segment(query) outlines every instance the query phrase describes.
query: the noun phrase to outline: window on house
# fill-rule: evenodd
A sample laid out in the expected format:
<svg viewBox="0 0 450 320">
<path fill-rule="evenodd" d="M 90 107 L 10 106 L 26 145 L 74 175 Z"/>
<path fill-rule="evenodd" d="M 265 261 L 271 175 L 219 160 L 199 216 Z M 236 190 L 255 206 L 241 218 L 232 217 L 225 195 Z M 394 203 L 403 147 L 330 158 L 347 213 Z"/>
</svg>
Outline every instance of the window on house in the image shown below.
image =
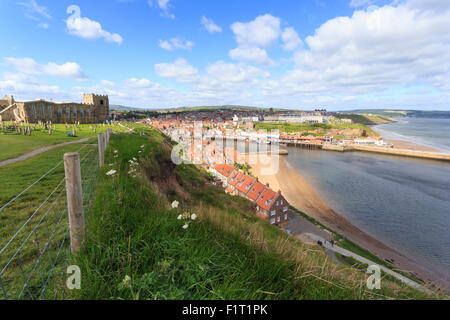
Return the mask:
<svg viewBox="0 0 450 320">
<path fill-rule="evenodd" d="M 53 111 L 53 107 L 50 105 L 48 105 L 47 108 L 48 112 L 48 116 L 50 120 L 51 120 L 53 116 L 53 112 L 51 111 Z"/>
<path fill-rule="evenodd" d="M 276 213 L 276 211 L 274 210 L 271 211 L 271 216 L 275 215 Z"/>
<path fill-rule="evenodd" d="M 279 215 L 277 218 L 277 222 L 281 222 L 281 219 Z"/>
<path fill-rule="evenodd" d="M 40 105 L 41 114 L 41 118 L 44 119 L 45 117 L 45 112 L 44 105 L 42 102 Z"/>
<path fill-rule="evenodd" d="M 288 211 L 288 207 L 287 206 L 283 208 L 283 212 L 284 212 Z"/>
<path fill-rule="evenodd" d="M 273 219 L 270 219 L 270 223 L 273 224 L 275 223 L 275 218 L 271 218 Z"/>
<path fill-rule="evenodd" d="M 66 107 L 66 118 L 70 118 L 70 111 L 69 107 Z"/>
<path fill-rule="evenodd" d="M 60 108 L 58 108 L 57 114 L 58 118 L 61 118 L 62 116 L 62 109 Z"/>
<path fill-rule="evenodd" d="M 80 108 L 80 117 L 83 118 L 84 118 L 84 112 L 83 108 Z"/>
<path fill-rule="evenodd" d="M 76 119 L 77 115 L 77 109 L 74 105 L 73 110 L 73 115 Z"/>
<path fill-rule="evenodd" d="M 32 104 L 32 119 L 35 120 L 36 118 L 36 111 L 35 104 Z"/>
<path fill-rule="evenodd" d="M 286 213 L 284 216 L 284 220 L 288 220 L 288 215 Z"/>
</svg>

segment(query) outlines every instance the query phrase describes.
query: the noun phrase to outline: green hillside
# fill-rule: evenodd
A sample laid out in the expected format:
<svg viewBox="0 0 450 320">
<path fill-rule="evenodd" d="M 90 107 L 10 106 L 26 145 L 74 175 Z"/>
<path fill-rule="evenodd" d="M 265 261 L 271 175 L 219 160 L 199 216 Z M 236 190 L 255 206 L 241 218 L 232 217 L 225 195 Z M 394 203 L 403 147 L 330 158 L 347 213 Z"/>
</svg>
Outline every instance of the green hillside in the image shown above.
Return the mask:
<svg viewBox="0 0 450 320">
<path fill-rule="evenodd" d="M 372 125 L 388 123 L 392 122 L 392 120 L 388 117 L 384 115 L 368 114 L 345 113 L 344 113 L 339 113 L 334 116 L 340 119 L 350 119 L 354 122 L 352 123 L 367 125 Z"/>
<path fill-rule="evenodd" d="M 254 215 L 254 204 L 245 199 L 225 194 L 222 188 L 213 184 L 210 176 L 206 172 L 191 165 L 174 165 L 170 157 L 172 147 L 170 142 L 155 129 L 139 126 L 134 129 L 144 134 L 117 134 L 112 137 L 105 158 L 105 167 L 100 171 L 95 205 L 90 211 L 87 223 L 88 229 L 86 249 L 71 262 L 81 266 L 83 277 L 82 289 L 73 293 L 71 298 L 90 299 L 311 299 L 376 299 L 427 298 L 423 294 L 385 278 L 381 289 L 376 291 L 367 290 L 365 284 L 367 277 L 362 271 L 333 263 L 319 247 L 306 245 Z M 180 206 L 172 208 L 171 203 L 176 199 Z M 105 175 L 109 170 L 117 170 L 113 175 Z"/>
</svg>

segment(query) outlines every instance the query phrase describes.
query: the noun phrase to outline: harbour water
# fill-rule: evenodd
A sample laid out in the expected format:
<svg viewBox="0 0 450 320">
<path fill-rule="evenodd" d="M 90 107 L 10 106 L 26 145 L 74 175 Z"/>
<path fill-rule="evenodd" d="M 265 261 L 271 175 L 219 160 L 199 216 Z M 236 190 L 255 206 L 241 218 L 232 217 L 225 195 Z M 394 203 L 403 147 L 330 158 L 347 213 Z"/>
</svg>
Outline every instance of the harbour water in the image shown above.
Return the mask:
<svg viewBox="0 0 450 320">
<path fill-rule="evenodd" d="M 289 154 L 286 159 L 289 166 L 298 171 L 311 184 L 326 203 L 360 229 L 394 249 L 401 252 L 441 278 L 450 281 L 450 164 L 443 162 L 357 152 L 342 153 L 310 150 L 290 147 Z"/>
<path fill-rule="evenodd" d="M 450 119 L 446 118 L 397 118 L 397 122 L 374 126 L 373 129 L 382 135 L 384 139 L 403 140 L 408 140 L 424 146 L 435 148 L 448 152 L 450 152 Z"/>
</svg>

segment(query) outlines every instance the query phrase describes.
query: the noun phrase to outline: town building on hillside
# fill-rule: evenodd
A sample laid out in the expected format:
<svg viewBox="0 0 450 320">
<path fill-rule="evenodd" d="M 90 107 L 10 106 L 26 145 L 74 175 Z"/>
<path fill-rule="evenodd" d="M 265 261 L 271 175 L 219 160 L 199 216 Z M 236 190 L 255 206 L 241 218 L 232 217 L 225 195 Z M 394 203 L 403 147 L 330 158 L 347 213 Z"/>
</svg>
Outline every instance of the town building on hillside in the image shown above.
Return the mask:
<svg viewBox="0 0 450 320">
<path fill-rule="evenodd" d="M 241 179 L 236 185 L 236 189 L 239 196 L 244 197 L 246 197 L 247 194 L 250 190 L 253 185 L 256 181 L 256 179 L 255 178 L 248 175 L 244 175 Z"/>
<path fill-rule="evenodd" d="M 228 179 L 231 174 L 235 171 L 234 166 L 227 164 L 221 164 L 214 167 L 212 172 L 222 183 L 224 187 L 228 187 Z"/>
<path fill-rule="evenodd" d="M 228 180 L 228 185 L 231 190 L 233 191 L 229 192 L 234 195 L 237 195 L 236 184 L 241 180 L 244 175 L 244 173 L 243 172 L 239 170 L 235 170 Z"/>
<path fill-rule="evenodd" d="M 15 121 L 25 123 L 49 122 L 56 123 L 96 123 L 106 121 L 110 119 L 109 112 L 109 100 L 108 95 L 83 94 L 83 103 L 53 102 L 54 101 L 39 100 L 20 102 L 15 101 L 13 97 L 6 97 L 0 101 L 0 121 Z"/>
<path fill-rule="evenodd" d="M 258 216 L 262 217 L 265 219 L 269 220 L 269 223 L 279 225 L 288 221 L 289 204 L 281 194 L 281 192 L 276 192 L 271 189 L 267 187 L 263 192 L 256 202 L 257 206 L 256 211 Z"/>
<path fill-rule="evenodd" d="M 266 186 L 257 180 L 253 185 L 250 190 L 247 194 L 247 198 L 252 201 L 255 202 L 256 202 L 263 192 L 265 190 Z"/>
</svg>

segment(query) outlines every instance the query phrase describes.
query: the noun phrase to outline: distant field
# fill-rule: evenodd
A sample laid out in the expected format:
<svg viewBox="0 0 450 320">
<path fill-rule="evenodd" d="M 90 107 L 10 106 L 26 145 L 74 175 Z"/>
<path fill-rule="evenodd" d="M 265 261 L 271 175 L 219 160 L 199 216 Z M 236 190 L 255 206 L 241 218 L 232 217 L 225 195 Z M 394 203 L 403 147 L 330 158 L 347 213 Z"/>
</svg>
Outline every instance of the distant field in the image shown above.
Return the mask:
<svg viewBox="0 0 450 320">
<path fill-rule="evenodd" d="M 51 145 L 78 140 L 84 138 L 93 137 L 97 136 L 97 133 L 105 131 L 106 127 L 97 124 L 97 132 L 90 128 L 90 124 L 84 124 L 80 125 L 80 129 L 76 129 L 76 137 L 71 137 L 67 135 L 66 131 L 72 131 L 72 129 L 66 129 L 64 124 L 55 124 L 56 128 L 50 136 L 47 130 L 39 129 L 32 131 L 31 136 L 18 135 L 14 134 L 9 134 L 5 135 L 0 133 L 0 161 L 14 158 L 40 148 Z M 123 127 L 117 126 L 112 126 L 113 131 L 124 131 Z"/>
<path fill-rule="evenodd" d="M 258 123 L 254 126 L 256 130 L 264 129 L 269 131 L 274 130 L 278 130 L 282 133 L 300 133 L 303 135 L 322 136 L 333 130 L 340 130 L 350 132 L 354 135 L 361 135 L 364 129 L 368 135 L 373 136 L 378 136 L 378 134 L 370 128 L 363 124 L 359 123 L 345 124 L 341 123 L 323 124 L 294 123 Z"/>
<path fill-rule="evenodd" d="M 372 125 L 381 124 L 392 122 L 392 121 L 389 117 L 382 115 L 357 114 L 338 114 L 334 117 L 341 119 L 350 119 L 356 124 Z M 394 114 L 390 115 L 394 117 Z"/>
</svg>

